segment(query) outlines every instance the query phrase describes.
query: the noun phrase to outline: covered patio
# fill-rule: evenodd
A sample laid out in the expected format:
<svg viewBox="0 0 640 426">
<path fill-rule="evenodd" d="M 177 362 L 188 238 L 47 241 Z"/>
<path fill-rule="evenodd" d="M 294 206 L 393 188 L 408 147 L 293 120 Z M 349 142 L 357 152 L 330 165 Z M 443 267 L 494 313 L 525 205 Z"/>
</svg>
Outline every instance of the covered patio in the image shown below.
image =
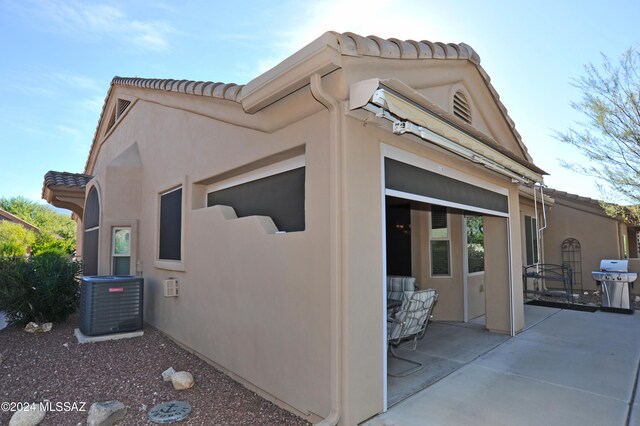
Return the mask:
<svg viewBox="0 0 640 426">
<path fill-rule="evenodd" d="M 424 338 L 415 352 L 404 352 L 409 356 L 419 358 L 425 365 L 424 370 L 407 377 L 389 380 L 389 410 L 367 421 L 365 425 L 435 424 L 478 425 L 574 425 L 594 424 L 623 425 L 640 423 L 640 402 L 636 390 L 640 357 L 640 316 L 600 312 L 583 312 L 525 305 L 525 330 L 513 338 L 486 332 L 479 324 L 435 322 L 430 323 Z M 394 400 L 403 400 L 394 405 Z"/>
</svg>

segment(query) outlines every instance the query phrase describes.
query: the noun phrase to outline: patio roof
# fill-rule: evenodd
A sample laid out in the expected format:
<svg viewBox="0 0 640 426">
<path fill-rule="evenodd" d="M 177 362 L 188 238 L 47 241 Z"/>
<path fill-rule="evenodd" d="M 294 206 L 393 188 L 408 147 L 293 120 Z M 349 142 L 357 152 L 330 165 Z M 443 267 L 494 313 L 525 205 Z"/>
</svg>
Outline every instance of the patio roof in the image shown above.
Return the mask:
<svg viewBox="0 0 640 426">
<path fill-rule="evenodd" d="M 42 198 L 54 206 L 71 210 L 81 218 L 83 214 L 86 184 L 94 177 L 89 175 L 65 172 L 50 171 L 45 174 L 42 194 Z"/>
</svg>

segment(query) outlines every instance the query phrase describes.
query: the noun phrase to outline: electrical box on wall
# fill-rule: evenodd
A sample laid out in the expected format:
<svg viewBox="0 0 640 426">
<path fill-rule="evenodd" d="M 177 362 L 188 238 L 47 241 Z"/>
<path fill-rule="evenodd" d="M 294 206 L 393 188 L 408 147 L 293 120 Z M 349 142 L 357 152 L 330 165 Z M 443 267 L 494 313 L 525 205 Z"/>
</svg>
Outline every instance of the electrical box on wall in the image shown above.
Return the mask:
<svg viewBox="0 0 640 426">
<path fill-rule="evenodd" d="M 174 278 L 170 278 L 165 280 L 164 281 L 164 296 L 167 297 L 177 297 L 179 294 L 179 287 L 178 280 Z"/>
</svg>

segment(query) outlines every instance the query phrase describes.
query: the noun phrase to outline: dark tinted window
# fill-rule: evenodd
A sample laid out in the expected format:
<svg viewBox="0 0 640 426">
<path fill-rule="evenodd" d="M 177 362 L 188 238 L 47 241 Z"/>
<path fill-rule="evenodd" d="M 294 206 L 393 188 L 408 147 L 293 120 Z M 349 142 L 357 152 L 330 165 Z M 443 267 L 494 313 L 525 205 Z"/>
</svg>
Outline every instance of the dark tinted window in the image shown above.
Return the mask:
<svg viewBox="0 0 640 426">
<path fill-rule="evenodd" d="M 182 232 L 181 228 L 182 220 L 182 188 L 161 195 L 160 208 L 160 217 L 159 258 L 166 260 L 181 260 L 181 236 Z"/>
<path fill-rule="evenodd" d="M 85 204 L 84 221 L 84 225 L 85 229 L 87 229 L 99 226 L 100 208 L 99 202 L 98 195 L 96 188 L 94 186 L 90 191 Z"/>
<path fill-rule="evenodd" d="M 207 206 L 224 205 L 234 208 L 238 217 L 242 217 L 254 215 L 270 216 L 279 230 L 288 232 L 301 231 L 305 230 L 305 213 L 304 209 L 305 197 L 305 167 L 299 168 L 210 193 L 207 196 Z"/>
</svg>

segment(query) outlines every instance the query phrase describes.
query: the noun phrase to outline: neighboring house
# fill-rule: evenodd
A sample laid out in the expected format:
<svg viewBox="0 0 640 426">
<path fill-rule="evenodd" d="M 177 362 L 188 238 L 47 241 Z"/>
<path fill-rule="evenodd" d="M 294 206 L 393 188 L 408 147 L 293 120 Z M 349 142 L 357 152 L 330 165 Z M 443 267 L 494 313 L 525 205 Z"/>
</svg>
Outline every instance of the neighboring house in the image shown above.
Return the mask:
<svg viewBox="0 0 640 426">
<path fill-rule="evenodd" d="M 5 221 L 16 223 L 20 225 L 24 228 L 32 231 L 39 232 L 39 228 L 24 220 L 6 211 L 7 210 L 0 209 L 0 222 Z"/>
<path fill-rule="evenodd" d="M 596 283 L 591 277 L 591 272 L 599 269 L 601 259 L 611 259 L 634 258 L 638 257 L 637 250 L 636 227 L 627 224 L 620 218 L 614 218 L 607 215 L 597 200 L 561 191 L 550 189 L 545 189 L 545 193 L 552 199 L 553 203 L 546 213 L 547 226 L 542 233 L 543 248 L 544 252 L 543 258 L 545 263 L 558 264 L 569 264 L 574 271 L 574 290 L 587 290 L 592 291 L 597 289 Z"/>
<path fill-rule="evenodd" d="M 112 80 L 85 169 L 86 186 L 45 183 L 45 198 L 53 203 L 70 202 L 81 221 L 85 274 L 136 274 L 145 278 L 145 320 L 263 395 L 314 422 L 323 417 L 353 425 L 387 409 L 386 274 L 414 275 L 420 288 L 434 287 L 441 293 L 434 312 L 435 318 L 462 321 L 486 314 L 486 328 L 492 331 L 514 334 L 523 329 L 521 186 L 541 183 L 544 171 L 535 166 L 475 51 L 469 45 L 407 41 L 329 32 L 244 86 L 221 83 L 117 77 Z M 170 278 L 178 279 L 179 297 L 164 297 L 164 281 Z"/>
</svg>

